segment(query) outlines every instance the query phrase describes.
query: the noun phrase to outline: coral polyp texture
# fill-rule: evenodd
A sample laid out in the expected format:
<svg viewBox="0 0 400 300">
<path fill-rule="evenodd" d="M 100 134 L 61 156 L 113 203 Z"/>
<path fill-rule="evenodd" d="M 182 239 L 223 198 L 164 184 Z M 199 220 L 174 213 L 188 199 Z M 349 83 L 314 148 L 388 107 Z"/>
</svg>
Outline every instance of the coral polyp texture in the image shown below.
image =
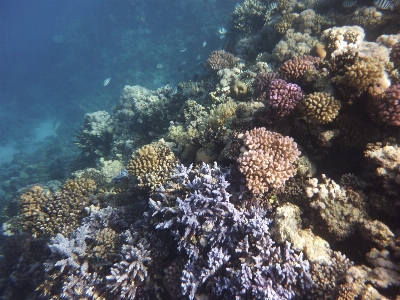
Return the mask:
<svg viewBox="0 0 400 300">
<path fill-rule="evenodd" d="M 367 91 L 370 95 L 375 95 L 382 94 L 390 85 L 390 81 L 386 72 L 384 63 L 372 57 L 367 57 L 365 58 L 356 58 L 355 62 L 350 66 L 345 66 L 345 71 L 344 75 L 334 77 L 333 81 L 338 84 L 346 85 L 358 91 L 359 92 L 363 92 Z"/>
<path fill-rule="evenodd" d="M 223 50 L 218 50 L 211 52 L 207 60 L 207 67 L 211 72 L 215 72 L 215 73 L 222 69 L 227 68 L 233 68 L 237 61 L 237 60 L 234 55 Z"/>
<path fill-rule="evenodd" d="M 245 133 L 243 140 L 246 148 L 238 159 L 240 171 L 245 175 L 247 186 L 253 193 L 258 194 L 266 192 L 271 188 L 276 188 L 280 187 L 290 178 L 294 176 L 296 172 L 296 168 L 294 164 L 299 157 L 300 152 L 297 148 L 297 145 L 292 138 L 283 136 L 281 134 L 269 131 L 264 128 L 257 128 Z"/>
<path fill-rule="evenodd" d="M 306 72 L 306 71 L 315 69 L 320 60 L 320 58 L 307 55 L 296 57 L 295 58 L 285 61 L 281 67 L 279 73 L 282 78 L 289 82 L 300 82 Z"/>
<path fill-rule="evenodd" d="M 306 114 L 305 117 L 306 120 L 320 124 L 324 124 L 331 123 L 335 119 L 339 112 L 341 105 L 340 101 L 335 99 L 331 94 L 321 92 L 318 92 L 307 95 L 304 99 L 302 106 L 303 105 Z"/>
<path fill-rule="evenodd" d="M 174 154 L 169 147 L 164 141 L 159 141 L 142 147 L 135 152 L 127 167 L 128 172 L 135 176 L 139 182 L 139 186 L 153 188 L 162 183 L 164 178 L 168 178 L 169 175 L 178 162 Z"/>
<path fill-rule="evenodd" d="M 390 54 L 390 59 L 393 63 L 395 67 L 396 68 L 400 68 L 400 42 L 397 42 L 392 48 Z"/>
<path fill-rule="evenodd" d="M 303 93 L 301 89 L 297 84 L 287 83 L 286 81 L 279 79 L 272 81 L 270 85 L 269 92 L 269 98 L 271 105 L 276 111 L 278 116 L 283 117 L 291 114 L 297 105 L 303 98 Z"/>
<path fill-rule="evenodd" d="M 255 79 L 254 82 L 254 88 L 257 98 L 257 100 L 264 102 L 268 100 L 269 98 L 269 89 L 270 85 L 273 80 L 278 79 L 278 75 L 275 73 L 272 72 L 268 73 L 259 73 Z"/>
<path fill-rule="evenodd" d="M 400 126 L 400 84 L 399 84 L 388 87 L 383 94 L 375 96 L 371 101 L 372 103 L 372 113 L 375 118 L 380 122 L 384 123 L 388 125 Z"/>
</svg>

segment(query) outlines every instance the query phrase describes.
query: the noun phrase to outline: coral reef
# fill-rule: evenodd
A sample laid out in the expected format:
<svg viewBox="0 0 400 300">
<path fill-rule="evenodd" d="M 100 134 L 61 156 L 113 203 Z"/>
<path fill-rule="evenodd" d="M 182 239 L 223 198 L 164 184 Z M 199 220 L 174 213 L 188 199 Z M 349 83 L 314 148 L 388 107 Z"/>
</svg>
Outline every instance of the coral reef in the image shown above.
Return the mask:
<svg viewBox="0 0 400 300">
<path fill-rule="evenodd" d="M 237 59 L 232 54 L 227 52 L 223 50 L 218 50 L 211 52 L 207 60 L 207 67 L 211 72 L 215 72 L 215 73 L 225 68 L 229 68 L 227 69 L 233 68 L 237 61 Z"/>
<path fill-rule="evenodd" d="M 304 98 L 303 105 L 306 114 L 305 118 L 307 121 L 314 122 L 321 124 L 326 124 L 331 122 L 335 119 L 339 112 L 341 105 L 339 100 L 334 99 L 334 97 L 327 93 L 317 92 L 308 95 Z"/>
<path fill-rule="evenodd" d="M 301 56 L 309 55 L 311 51 L 318 41 L 316 38 L 312 37 L 307 33 L 301 34 L 303 33 L 296 32 L 292 29 L 290 29 L 285 32 L 284 40 L 281 40 L 275 47 L 272 52 L 274 59 L 280 62 L 283 62 L 296 57 Z"/>
<path fill-rule="evenodd" d="M 372 117 L 379 122 L 384 123 L 389 125 L 400 126 L 400 85 L 396 84 L 389 87 L 383 93 L 376 96 L 372 98 L 371 103 L 371 108 L 372 106 L 371 113 Z"/>
<path fill-rule="evenodd" d="M 295 175 L 296 171 L 294 163 L 299 157 L 300 153 L 297 148 L 297 145 L 292 138 L 283 136 L 278 133 L 268 131 L 264 128 L 257 128 L 245 133 L 244 138 L 244 143 L 247 149 L 241 154 L 238 160 L 240 170 L 246 177 L 247 186 L 253 193 L 257 194 L 266 192 L 271 188 L 277 188 L 283 185 L 286 180 Z"/>
<path fill-rule="evenodd" d="M 316 57 L 309 56 L 308 54 L 304 56 L 300 56 L 293 59 L 288 60 L 284 62 L 280 69 L 280 76 L 284 79 L 289 82 L 293 82 L 295 83 L 301 81 L 305 73 L 310 70 L 314 70 L 320 59 Z"/>
<path fill-rule="evenodd" d="M 285 81 L 280 79 L 276 79 L 271 82 L 269 89 L 269 99 L 272 106 L 276 111 L 278 116 L 283 117 L 289 115 L 294 110 L 298 103 L 302 100 L 303 96 L 302 90 L 298 85 L 285 82 Z"/>
<path fill-rule="evenodd" d="M 273 80 L 278 79 L 278 75 L 275 73 L 270 72 L 272 73 L 259 73 L 255 79 L 254 82 L 254 88 L 257 98 L 258 101 L 266 102 L 269 98 L 269 89 L 270 85 Z"/>
<path fill-rule="evenodd" d="M 400 42 L 397 42 L 392 48 L 390 54 L 390 58 L 391 62 L 393 62 L 395 68 L 399 69 L 400 67 Z"/>
<path fill-rule="evenodd" d="M 136 177 L 140 185 L 138 186 L 154 188 L 163 182 L 169 175 L 178 162 L 174 154 L 169 147 L 164 141 L 159 141 L 142 147 L 135 152 L 127 167 L 130 174 Z"/>
</svg>

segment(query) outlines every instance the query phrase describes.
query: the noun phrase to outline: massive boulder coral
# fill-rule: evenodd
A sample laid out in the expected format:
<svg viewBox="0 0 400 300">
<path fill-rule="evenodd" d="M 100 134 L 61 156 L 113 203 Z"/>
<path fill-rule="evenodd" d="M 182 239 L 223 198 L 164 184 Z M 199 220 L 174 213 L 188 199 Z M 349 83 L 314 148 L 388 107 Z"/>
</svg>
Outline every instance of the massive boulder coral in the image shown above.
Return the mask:
<svg viewBox="0 0 400 300">
<path fill-rule="evenodd" d="M 269 99 L 272 106 L 276 111 L 279 117 L 283 117 L 291 114 L 303 97 L 303 93 L 300 87 L 296 84 L 288 83 L 285 81 L 280 79 L 272 80 L 269 90 Z"/>
<path fill-rule="evenodd" d="M 341 106 L 340 101 L 335 99 L 331 94 L 320 92 L 316 92 L 306 96 L 303 102 L 303 106 L 305 110 L 306 114 L 305 118 L 307 121 L 314 122 L 320 124 L 326 124 L 331 122 L 335 119 L 339 112 Z"/>
<path fill-rule="evenodd" d="M 372 106 L 371 113 L 372 117 L 379 122 L 384 123 L 388 125 L 400 126 L 400 84 L 396 84 L 387 88 L 383 94 L 377 95 L 371 99 L 371 108 Z"/>
<path fill-rule="evenodd" d="M 246 147 L 238 159 L 240 171 L 245 175 L 248 188 L 255 194 L 260 194 L 266 192 L 271 188 L 277 188 L 283 185 L 285 181 L 294 176 L 296 172 L 294 162 L 299 158 L 300 152 L 297 148 L 297 144 L 289 137 L 285 137 L 278 133 L 268 131 L 264 128 L 257 128 L 245 133 L 244 138 L 244 143 Z"/>
</svg>

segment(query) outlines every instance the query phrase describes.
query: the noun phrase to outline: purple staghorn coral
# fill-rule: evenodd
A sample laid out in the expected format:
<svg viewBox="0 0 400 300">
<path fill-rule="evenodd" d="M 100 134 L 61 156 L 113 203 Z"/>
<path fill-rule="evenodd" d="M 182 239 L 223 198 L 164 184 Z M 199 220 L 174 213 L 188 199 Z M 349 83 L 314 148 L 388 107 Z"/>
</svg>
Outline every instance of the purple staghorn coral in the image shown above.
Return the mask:
<svg viewBox="0 0 400 300">
<path fill-rule="evenodd" d="M 229 184 L 226 180 L 226 175 L 215 163 L 212 168 L 205 164 L 196 170 L 179 165 L 174 171 L 171 182 L 167 186 L 158 188 L 159 196 L 156 200 L 150 199 L 150 204 L 154 220 L 159 221 L 155 228 L 170 230 L 177 242 L 179 251 L 184 249 L 188 258 L 182 272 L 181 281 L 182 293 L 194 299 L 198 291 L 203 289 L 206 285 L 210 285 L 216 295 L 227 297 L 251 297 L 271 299 L 291 299 L 298 293 L 302 292 L 311 285 L 308 262 L 302 259 L 302 254 L 297 254 L 291 249 L 289 244 L 283 249 L 279 246 L 275 246 L 269 232 L 269 225 L 271 221 L 267 216 L 267 212 L 261 208 L 249 207 L 245 209 L 238 209 L 230 200 L 230 195 L 227 191 Z M 178 183 L 182 186 L 181 192 L 182 198 L 176 197 L 174 202 L 167 190 Z"/>
<path fill-rule="evenodd" d="M 301 88 L 296 84 L 288 83 L 281 79 L 276 79 L 271 82 L 269 89 L 269 98 L 271 105 L 276 111 L 279 117 L 283 117 L 291 114 L 297 105 L 303 98 L 303 94 Z"/>
</svg>

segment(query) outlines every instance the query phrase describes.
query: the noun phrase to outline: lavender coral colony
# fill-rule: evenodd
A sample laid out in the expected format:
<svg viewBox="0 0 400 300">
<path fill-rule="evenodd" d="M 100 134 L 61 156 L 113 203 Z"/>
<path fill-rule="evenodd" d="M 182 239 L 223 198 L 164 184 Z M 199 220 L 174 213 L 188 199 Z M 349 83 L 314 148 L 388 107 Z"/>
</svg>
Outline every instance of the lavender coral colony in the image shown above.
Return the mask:
<svg viewBox="0 0 400 300">
<path fill-rule="evenodd" d="M 176 90 L 168 86 L 153 91 L 137 86 L 126 86 L 112 115 L 103 111 L 87 114 L 76 143 L 97 166 L 75 171 L 62 187 L 38 184 L 22 189 L 4 213 L 0 291 L 4 299 L 400 299 L 400 293 L 400 144 L 399 138 L 400 114 L 400 42 L 399 3 L 388 0 L 360 3 L 351 0 L 331 6 L 332 1 L 284 1 L 244 0 L 237 4 L 232 13 L 231 29 L 217 31 L 227 41 L 225 50 L 212 50 L 204 64 L 207 73 L 197 82 L 181 82 Z M 17 206 L 19 211 L 12 216 L 9 212 Z"/>
</svg>

